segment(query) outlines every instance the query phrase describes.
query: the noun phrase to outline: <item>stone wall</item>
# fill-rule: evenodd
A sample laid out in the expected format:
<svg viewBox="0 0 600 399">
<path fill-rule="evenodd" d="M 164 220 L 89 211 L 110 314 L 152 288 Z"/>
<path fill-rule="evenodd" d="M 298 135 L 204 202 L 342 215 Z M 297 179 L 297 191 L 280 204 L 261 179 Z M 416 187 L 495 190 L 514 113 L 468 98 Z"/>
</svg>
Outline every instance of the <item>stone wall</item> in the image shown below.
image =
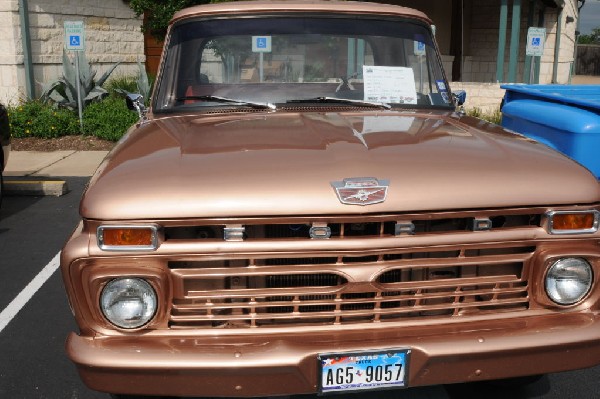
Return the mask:
<svg viewBox="0 0 600 399">
<path fill-rule="evenodd" d="M 465 13 L 468 17 L 465 26 L 464 68 L 462 80 L 466 82 L 496 82 L 499 25 L 500 19 L 499 15 L 500 5 L 498 0 L 465 0 Z M 557 83 L 569 83 L 571 66 L 573 62 L 575 33 L 577 12 L 576 8 L 577 0 L 566 0 L 561 21 L 561 35 L 557 76 Z M 540 77 L 540 84 L 552 83 L 554 57 L 556 41 L 558 9 L 547 7 L 544 14 L 544 26 L 547 30 L 544 54 L 541 58 Z M 524 76 L 525 50 L 527 36 L 529 8 L 529 2 L 522 2 L 520 25 L 519 52 L 517 67 L 517 81 L 522 82 L 526 80 Z M 512 2 L 508 3 L 508 14 L 507 33 L 505 47 L 504 80 L 507 81 L 510 52 L 510 38 L 512 22 Z M 534 11 L 534 25 L 536 25 L 539 10 L 537 7 Z M 570 23 L 565 22 L 567 16 L 575 17 L 575 21 Z"/>
<path fill-rule="evenodd" d="M 465 3 L 465 14 L 469 15 L 468 21 L 470 29 L 464 29 L 464 52 L 462 81 L 469 82 L 496 82 L 496 64 L 498 44 L 498 38 L 499 16 L 500 5 L 498 0 L 467 0 Z"/>
<path fill-rule="evenodd" d="M 23 59 L 22 52 L 19 48 L 21 37 L 19 23 L 18 4 L 16 0 L 8 1 L 0 1 L 0 102 L 5 103 L 19 99 L 19 92 L 15 89 L 19 83 L 19 76 L 22 75 L 22 67 Z"/>
<path fill-rule="evenodd" d="M 561 21 L 561 36 L 557 69 L 557 81 L 553 83 L 565 84 L 570 82 L 571 71 L 574 67 L 575 45 L 575 33 L 577 26 L 577 20 L 578 12 L 576 8 L 577 2 L 573 0 L 566 0 Z M 545 51 L 542 62 L 546 61 L 551 64 L 554 62 L 554 43 L 552 46 L 551 58 Z M 554 33 L 553 40 L 556 41 L 556 29 L 557 25 L 556 20 L 556 9 L 553 18 L 554 29 L 551 31 Z M 549 77 L 546 78 L 545 83 L 552 83 L 552 68 Z M 566 17 L 572 17 L 573 21 L 568 23 Z"/>
<path fill-rule="evenodd" d="M 459 82 L 452 82 L 450 84 L 452 91 L 463 90 L 467 92 L 467 98 L 464 106 L 466 110 L 477 108 L 484 114 L 493 113 L 499 109 L 505 90 L 500 88 L 500 84 L 496 83 L 481 83 Z"/>
<path fill-rule="evenodd" d="M 37 96 L 41 91 L 41 84 L 54 80 L 61 75 L 62 49 L 64 45 L 64 21 L 83 20 L 86 27 L 86 55 L 99 75 L 117 61 L 122 63 L 113 75 L 134 75 L 137 71 L 136 61 L 144 62 L 143 36 L 140 30 L 141 18 L 137 18 L 124 0 L 28 0 L 29 10 L 32 57 Z M 464 20 L 463 82 L 496 83 L 496 61 L 498 45 L 499 0 L 464 0 L 465 13 Z M 0 101 L 15 103 L 25 96 L 25 77 L 19 13 L 20 0 L 0 0 Z M 443 56 L 444 67 L 449 78 L 453 57 L 449 55 L 450 19 L 451 1 L 387 0 L 404 5 L 413 6 L 429 13 L 438 27 L 438 40 Z M 566 23 L 566 16 L 576 17 L 576 0 L 566 0 L 561 23 L 562 30 L 557 75 L 557 83 L 568 83 L 574 54 L 574 33 L 576 22 Z M 547 30 L 547 40 L 540 70 L 540 83 L 551 83 L 552 79 L 557 27 L 557 9 L 546 8 L 545 23 Z M 529 2 L 522 2 L 521 32 L 517 80 L 523 82 L 528 8 Z M 508 66 L 512 2 L 509 2 L 509 13 L 505 65 L 505 77 L 508 73 Z M 469 99 L 481 98 L 483 107 L 487 107 L 484 94 L 479 97 L 480 85 L 476 84 L 470 88 Z"/>
<path fill-rule="evenodd" d="M 85 52 L 88 60 L 99 76 L 117 61 L 122 63 L 111 76 L 137 74 L 137 62 L 144 62 L 143 35 L 140 30 L 141 18 L 137 18 L 124 0 L 28 0 L 29 12 L 31 45 L 36 95 L 41 93 L 42 84 L 57 79 L 62 73 L 62 58 L 64 43 L 64 22 L 82 20 L 85 25 Z M 19 13 L 19 0 L 4 1 L 0 0 L 0 49 L 3 50 L 0 59 L 0 101 L 14 103 L 25 97 L 25 75 L 23 63 L 23 49 Z"/>
</svg>

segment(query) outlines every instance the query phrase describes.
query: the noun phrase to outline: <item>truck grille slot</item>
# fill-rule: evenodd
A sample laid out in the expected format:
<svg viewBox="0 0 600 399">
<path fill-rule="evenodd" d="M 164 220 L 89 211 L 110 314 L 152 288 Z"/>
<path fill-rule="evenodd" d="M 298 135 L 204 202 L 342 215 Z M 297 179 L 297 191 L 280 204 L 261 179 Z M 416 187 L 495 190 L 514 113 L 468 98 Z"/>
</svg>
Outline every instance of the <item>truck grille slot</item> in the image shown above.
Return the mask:
<svg viewBox="0 0 600 399">
<path fill-rule="evenodd" d="M 346 258 L 317 257 L 289 259 L 280 263 L 277 258 L 266 261 L 261 259 L 231 260 L 232 266 L 224 267 L 225 261 L 220 261 L 221 268 L 203 267 L 206 262 L 170 262 L 175 288 L 169 328 L 253 328 L 297 325 L 308 326 L 385 322 L 436 317 L 449 318 L 461 316 L 523 311 L 529 308 L 528 284 L 525 271 L 536 247 L 509 247 L 503 248 L 474 250 L 466 257 L 466 250 L 450 251 L 427 253 L 391 254 L 372 257 L 356 257 L 348 262 Z M 363 269 L 362 273 L 355 273 L 356 268 Z M 363 278 L 353 276 L 369 276 L 365 282 Z"/>
<path fill-rule="evenodd" d="M 266 288 L 278 288 L 301 287 L 305 287 L 316 286 L 323 287 L 339 285 L 346 280 L 339 276 L 331 274 L 296 274 L 294 275 L 280 275 L 266 276 Z"/>
<path fill-rule="evenodd" d="M 310 228 L 314 222 L 325 223 L 331 230 L 331 238 L 356 237 L 387 237 L 394 236 L 396 223 L 400 220 L 404 223 L 414 223 L 414 235 L 471 231 L 475 217 L 434 218 L 430 216 L 422 220 L 423 215 L 399 215 L 390 220 L 366 221 L 356 221 L 349 220 L 341 222 L 337 221 L 333 223 L 320 220 L 309 221 L 301 220 L 297 222 L 275 224 L 238 221 L 245 228 L 244 239 L 252 240 L 263 239 L 310 239 Z M 195 226 L 171 226 L 165 228 L 165 240 L 201 240 L 216 239 L 223 240 L 225 224 L 218 224 Z M 511 228 L 540 227 L 541 223 L 541 213 L 531 213 L 504 215 L 497 215 L 493 213 L 483 215 L 490 220 L 492 230 Z"/>
</svg>

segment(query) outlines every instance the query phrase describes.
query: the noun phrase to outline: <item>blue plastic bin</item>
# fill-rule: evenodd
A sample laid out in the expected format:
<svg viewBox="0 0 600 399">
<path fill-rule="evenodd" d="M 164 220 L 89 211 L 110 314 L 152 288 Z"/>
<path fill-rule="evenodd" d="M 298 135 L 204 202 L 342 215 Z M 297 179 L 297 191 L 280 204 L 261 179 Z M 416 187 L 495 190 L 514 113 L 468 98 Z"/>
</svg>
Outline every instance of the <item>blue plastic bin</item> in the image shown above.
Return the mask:
<svg viewBox="0 0 600 399">
<path fill-rule="evenodd" d="M 600 180 L 600 85 L 523 85 L 507 84 L 500 87 L 506 90 L 502 112 L 502 126 L 525 135 L 549 146 L 565 154 L 586 167 Z"/>
</svg>

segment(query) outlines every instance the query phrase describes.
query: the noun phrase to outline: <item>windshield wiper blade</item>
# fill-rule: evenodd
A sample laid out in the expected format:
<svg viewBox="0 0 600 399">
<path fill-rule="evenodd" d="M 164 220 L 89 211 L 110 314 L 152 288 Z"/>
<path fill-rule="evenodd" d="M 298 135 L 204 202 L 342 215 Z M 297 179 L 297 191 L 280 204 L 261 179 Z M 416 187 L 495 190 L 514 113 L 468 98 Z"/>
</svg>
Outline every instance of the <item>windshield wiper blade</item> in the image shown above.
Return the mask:
<svg viewBox="0 0 600 399">
<path fill-rule="evenodd" d="M 257 109 L 268 109 L 275 110 L 276 106 L 271 103 L 265 103 L 251 102 L 242 100 L 234 99 L 224 97 L 209 95 L 204 95 L 200 96 L 186 96 L 175 99 L 178 103 L 187 100 L 198 100 L 214 102 L 223 103 L 228 103 L 251 107 Z"/>
<path fill-rule="evenodd" d="M 334 103 L 347 104 L 359 106 L 375 107 L 378 108 L 391 109 L 391 106 L 389 104 L 380 102 L 373 102 L 358 100 L 347 99 L 331 97 L 314 97 L 316 98 L 302 99 L 290 100 L 285 103 Z"/>
</svg>

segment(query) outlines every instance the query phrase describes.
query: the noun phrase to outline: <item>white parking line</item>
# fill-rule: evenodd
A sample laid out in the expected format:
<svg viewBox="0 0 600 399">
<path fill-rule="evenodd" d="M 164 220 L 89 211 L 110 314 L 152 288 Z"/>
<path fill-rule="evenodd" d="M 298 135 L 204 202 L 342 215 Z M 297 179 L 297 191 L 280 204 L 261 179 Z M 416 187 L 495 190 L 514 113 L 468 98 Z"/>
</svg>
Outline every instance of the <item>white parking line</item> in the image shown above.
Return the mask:
<svg viewBox="0 0 600 399">
<path fill-rule="evenodd" d="M 27 303 L 33 296 L 53 274 L 58 269 L 60 262 L 60 251 L 15 298 L 0 314 L 0 333 Z"/>
</svg>

